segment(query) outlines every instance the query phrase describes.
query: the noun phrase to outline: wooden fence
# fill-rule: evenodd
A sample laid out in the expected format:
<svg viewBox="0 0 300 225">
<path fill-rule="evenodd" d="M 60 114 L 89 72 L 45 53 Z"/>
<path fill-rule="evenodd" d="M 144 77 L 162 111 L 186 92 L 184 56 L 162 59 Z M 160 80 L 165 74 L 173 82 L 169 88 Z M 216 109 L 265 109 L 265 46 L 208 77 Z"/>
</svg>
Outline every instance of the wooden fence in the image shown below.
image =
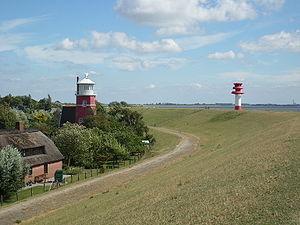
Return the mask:
<svg viewBox="0 0 300 225">
<path fill-rule="evenodd" d="M 4 199 L 3 195 L 0 195 L 0 205 L 2 206 L 10 204 L 14 202 L 35 196 L 58 188 L 61 186 L 63 186 L 78 182 L 86 179 L 99 176 L 99 175 L 117 168 L 128 166 L 135 163 L 142 158 L 143 154 L 135 154 L 130 158 L 126 160 L 111 161 L 107 161 L 100 163 L 98 168 L 94 169 L 81 169 L 78 173 L 69 175 L 65 173 L 64 182 L 61 183 L 49 182 L 44 181 L 38 185 L 29 186 L 11 194 L 10 198 L 5 200 Z"/>
</svg>

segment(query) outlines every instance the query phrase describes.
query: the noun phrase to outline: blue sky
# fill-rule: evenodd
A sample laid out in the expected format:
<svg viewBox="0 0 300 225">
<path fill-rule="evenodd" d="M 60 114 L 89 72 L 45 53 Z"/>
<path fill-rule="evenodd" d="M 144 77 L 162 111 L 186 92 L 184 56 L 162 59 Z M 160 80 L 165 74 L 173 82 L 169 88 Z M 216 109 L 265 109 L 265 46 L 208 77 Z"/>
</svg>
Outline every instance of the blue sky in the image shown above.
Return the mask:
<svg viewBox="0 0 300 225">
<path fill-rule="evenodd" d="M 38 99 L 51 95 L 53 99 L 63 102 L 75 102 L 75 75 L 83 76 L 83 72 L 90 72 L 90 79 L 96 82 L 97 100 L 104 103 L 123 100 L 132 103 L 150 103 L 163 102 L 186 103 L 208 103 L 233 102 L 235 97 L 230 94 L 234 82 L 243 81 L 246 93 L 243 97 L 243 102 L 252 103 L 274 103 L 283 104 L 295 102 L 300 103 L 300 0 L 294 0 L 119 0 L 61 1 L 57 0 L 47 1 L 34 1 L 0 0 L 0 95 L 26 95 L 31 94 L 33 98 Z"/>
</svg>

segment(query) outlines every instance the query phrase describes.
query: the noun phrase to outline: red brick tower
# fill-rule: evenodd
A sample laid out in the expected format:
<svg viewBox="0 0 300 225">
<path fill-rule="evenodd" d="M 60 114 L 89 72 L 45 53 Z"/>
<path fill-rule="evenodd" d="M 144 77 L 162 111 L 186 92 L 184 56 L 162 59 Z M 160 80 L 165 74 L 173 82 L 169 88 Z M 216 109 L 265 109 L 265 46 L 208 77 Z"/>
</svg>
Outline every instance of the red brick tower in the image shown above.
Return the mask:
<svg viewBox="0 0 300 225">
<path fill-rule="evenodd" d="M 96 95 L 94 91 L 94 88 L 95 82 L 91 81 L 88 77 L 88 73 L 85 73 L 85 77 L 80 81 L 79 82 L 79 77 L 77 77 L 77 81 L 76 102 L 76 109 L 75 122 L 79 124 L 81 124 L 86 117 L 91 114 L 96 114 Z"/>
</svg>

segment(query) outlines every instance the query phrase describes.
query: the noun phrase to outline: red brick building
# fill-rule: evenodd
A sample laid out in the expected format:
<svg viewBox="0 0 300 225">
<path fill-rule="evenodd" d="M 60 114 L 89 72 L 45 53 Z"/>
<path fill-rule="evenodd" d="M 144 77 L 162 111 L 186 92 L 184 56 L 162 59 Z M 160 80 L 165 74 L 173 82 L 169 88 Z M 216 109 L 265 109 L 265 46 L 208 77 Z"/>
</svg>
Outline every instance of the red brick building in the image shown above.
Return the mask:
<svg viewBox="0 0 300 225">
<path fill-rule="evenodd" d="M 0 131 L 0 149 L 8 145 L 14 146 L 20 151 L 24 161 L 30 166 L 29 174 L 25 178 L 25 182 L 33 181 L 31 182 L 39 181 L 43 179 L 47 179 L 53 177 L 56 170 L 62 169 L 62 161 L 64 158 L 60 152 L 51 139 L 50 139 L 38 130 L 34 129 L 24 129 L 23 125 L 18 124 L 17 129 L 13 130 L 4 130 Z"/>
</svg>

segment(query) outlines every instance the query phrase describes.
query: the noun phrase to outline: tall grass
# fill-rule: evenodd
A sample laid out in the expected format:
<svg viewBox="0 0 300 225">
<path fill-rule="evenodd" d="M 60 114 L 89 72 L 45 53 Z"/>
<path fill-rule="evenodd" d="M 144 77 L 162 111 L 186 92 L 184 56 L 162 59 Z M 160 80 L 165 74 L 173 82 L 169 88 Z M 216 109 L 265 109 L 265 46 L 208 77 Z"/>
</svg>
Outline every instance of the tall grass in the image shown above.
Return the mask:
<svg viewBox="0 0 300 225">
<path fill-rule="evenodd" d="M 180 161 L 156 171 L 149 175 L 117 188 L 106 193 L 54 212 L 49 215 L 44 215 L 28 222 L 28 224 L 127 224 L 238 224 L 300 224 L 300 114 L 283 112 L 257 112 L 253 111 L 239 113 L 217 110 L 176 109 L 141 109 L 148 124 L 167 127 L 196 135 L 201 139 L 197 150 Z"/>
</svg>

